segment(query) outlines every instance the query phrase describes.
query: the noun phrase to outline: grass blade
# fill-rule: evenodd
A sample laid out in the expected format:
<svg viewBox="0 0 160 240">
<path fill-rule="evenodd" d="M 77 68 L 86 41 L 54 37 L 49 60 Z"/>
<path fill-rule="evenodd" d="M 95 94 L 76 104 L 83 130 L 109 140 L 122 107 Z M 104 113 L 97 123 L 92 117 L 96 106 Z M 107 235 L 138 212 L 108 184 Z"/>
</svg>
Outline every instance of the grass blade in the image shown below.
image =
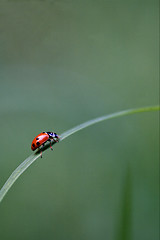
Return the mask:
<svg viewBox="0 0 160 240">
<path fill-rule="evenodd" d="M 156 111 L 160 110 L 160 106 L 150 106 L 152 107 L 147 107 L 134 109 L 130 109 L 114 113 L 106 115 L 90 120 L 79 125 L 67 131 L 62 134 L 61 133 L 60 139 L 63 140 L 74 133 L 83 129 L 94 124 L 101 122 L 105 120 L 107 120 L 120 117 L 123 116 L 133 114 L 145 112 Z"/>
<path fill-rule="evenodd" d="M 119 222 L 118 231 L 116 231 L 117 235 L 116 239 L 119 240 L 127 240 L 131 239 L 132 234 L 131 236 L 132 217 L 132 180 L 132 176 L 130 167 L 128 164 L 128 168 L 126 170 L 126 174 L 124 184 L 122 191 L 122 200 L 120 208 L 121 209 Z"/>
<path fill-rule="evenodd" d="M 128 115 L 145 112 L 158 111 L 160 110 L 160 106 L 149 106 L 151 107 L 146 107 L 134 109 L 130 109 L 122 111 L 107 115 L 102 116 L 88 121 L 81 124 L 65 132 L 60 135 L 60 141 L 61 141 L 73 134 L 83 129 L 92 125 L 103 121 Z M 0 191 L 0 203 L 4 197 L 14 183 L 23 172 L 37 159 L 41 156 L 39 149 L 38 151 L 32 154 L 26 159 L 16 168 L 3 186 Z M 50 147 L 50 144 L 48 142 L 42 150 L 43 152 Z M 56 143 L 52 142 L 52 145 Z"/>
</svg>

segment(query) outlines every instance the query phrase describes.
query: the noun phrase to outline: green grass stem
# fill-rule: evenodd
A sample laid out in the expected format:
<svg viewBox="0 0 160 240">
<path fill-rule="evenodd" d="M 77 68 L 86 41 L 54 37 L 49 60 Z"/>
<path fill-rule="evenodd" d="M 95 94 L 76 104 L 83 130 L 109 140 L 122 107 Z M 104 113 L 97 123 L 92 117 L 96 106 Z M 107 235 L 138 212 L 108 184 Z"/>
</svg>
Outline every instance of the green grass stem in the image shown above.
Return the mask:
<svg viewBox="0 0 160 240">
<path fill-rule="evenodd" d="M 65 132 L 60 135 L 60 141 L 61 141 L 73 134 L 85 128 L 97 123 L 107 120 L 120 117 L 138 113 L 155 111 L 159 111 L 160 110 L 160 106 L 149 106 L 151 107 L 147 107 L 132 109 L 130 109 L 114 113 L 107 115 L 102 116 L 88 121 L 81 124 Z M 38 150 L 23 161 L 13 172 L 3 186 L 0 191 L 0 203 L 4 197 L 14 183 L 23 172 L 37 159 L 41 156 L 40 151 Z M 50 145 L 48 142 L 42 150 L 42 153 L 50 147 Z M 52 145 L 56 143 L 52 142 Z"/>
</svg>

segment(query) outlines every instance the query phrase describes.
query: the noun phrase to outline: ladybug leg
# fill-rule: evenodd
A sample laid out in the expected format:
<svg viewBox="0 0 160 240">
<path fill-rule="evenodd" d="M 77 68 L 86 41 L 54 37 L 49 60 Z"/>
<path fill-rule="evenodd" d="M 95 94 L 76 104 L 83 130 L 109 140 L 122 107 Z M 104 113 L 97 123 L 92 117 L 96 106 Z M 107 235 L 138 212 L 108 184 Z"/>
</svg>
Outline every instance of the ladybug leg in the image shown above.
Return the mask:
<svg viewBox="0 0 160 240">
<path fill-rule="evenodd" d="M 41 156 L 42 159 L 42 152 L 40 148 L 39 148 Z"/>
<path fill-rule="evenodd" d="M 54 140 L 54 142 L 58 143 L 59 142 L 59 138 L 54 139 L 56 138 L 52 139 Z"/>
<path fill-rule="evenodd" d="M 49 139 L 50 145 L 51 150 L 53 151 L 53 149 L 51 143 L 51 139 Z"/>
<path fill-rule="evenodd" d="M 41 152 L 40 150 L 41 156 L 42 159 L 42 150 L 40 148 Z M 42 145 L 42 149 L 45 145 L 45 144 L 44 142 Z"/>
</svg>

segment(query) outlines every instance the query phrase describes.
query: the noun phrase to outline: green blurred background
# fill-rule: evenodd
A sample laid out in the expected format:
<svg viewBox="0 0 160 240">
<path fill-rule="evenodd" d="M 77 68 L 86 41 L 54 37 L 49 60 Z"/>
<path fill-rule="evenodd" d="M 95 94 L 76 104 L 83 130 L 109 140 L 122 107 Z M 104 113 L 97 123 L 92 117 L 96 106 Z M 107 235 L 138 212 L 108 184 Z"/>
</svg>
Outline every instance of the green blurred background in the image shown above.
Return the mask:
<svg viewBox="0 0 160 240">
<path fill-rule="evenodd" d="M 0 0 L 0 130 L 1 134 L 0 155 L 0 188 L 12 172 L 31 152 L 30 146 L 33 138 L 42 131 L 54 131 L 60 133 L 84 121 L 106 114 L 129 108 L 158 104 L 158 70 L 159 66 L 158 57 L 158 0 L 107 1 L 103 0 L 27 0 Z M 42 159 L 38 159 L 16 182 L 0 205 L 0 240 L 42 240 L 47 239 L 66 240 L 107 240 L 158 240 L 159 228 L 159 188 L 158 178 L 159 174 L 158 153 L 159 149 L 158 136 L 158 113 L 144 113 L 103 122 L 88 128 L 68 138 L 63 142 L 55 146 L 54 152 L 48 151 Z"/>
</svg>

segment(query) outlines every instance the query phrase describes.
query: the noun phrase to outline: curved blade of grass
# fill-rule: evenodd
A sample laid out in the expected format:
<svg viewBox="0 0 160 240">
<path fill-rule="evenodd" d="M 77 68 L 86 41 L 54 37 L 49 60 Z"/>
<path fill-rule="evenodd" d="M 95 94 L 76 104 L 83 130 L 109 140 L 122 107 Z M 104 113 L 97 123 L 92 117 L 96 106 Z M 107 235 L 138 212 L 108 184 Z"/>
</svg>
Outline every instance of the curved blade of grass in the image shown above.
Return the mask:
<svg viewBox="0 0 160 240">
<path fill-rule="evenodd" d="M 116 118 L 123 116 L 132 114 L 145 112 L 158 111 L 160 110 L 160 106 L 149 106 L 151 107 L 146 107 L 134 109 L 130 109 L 114 113 L 107 115 L 102 116 L 88 121 L 81 124 L 65 132 L 60 135 L 60 141 L 61 141 L 73 134 L 85 128 L 97 123 L 102 122 L 102 121 L 111 119 Z M 3 186 L 0 191 L 0 203 L 8 191 L 20 175 L 37 159 L 41 156 L 39 149 L 38 151 L 32 154 L 26 159 L 16 168 Z M 50 147 L 50 144 L 49 143 L 44 146 L 42 150 L 42 152 L 43 152 Z M 54 143 L 56 142 L 52 142 L 52 145 L 56 144 Z"/>
</svg>

